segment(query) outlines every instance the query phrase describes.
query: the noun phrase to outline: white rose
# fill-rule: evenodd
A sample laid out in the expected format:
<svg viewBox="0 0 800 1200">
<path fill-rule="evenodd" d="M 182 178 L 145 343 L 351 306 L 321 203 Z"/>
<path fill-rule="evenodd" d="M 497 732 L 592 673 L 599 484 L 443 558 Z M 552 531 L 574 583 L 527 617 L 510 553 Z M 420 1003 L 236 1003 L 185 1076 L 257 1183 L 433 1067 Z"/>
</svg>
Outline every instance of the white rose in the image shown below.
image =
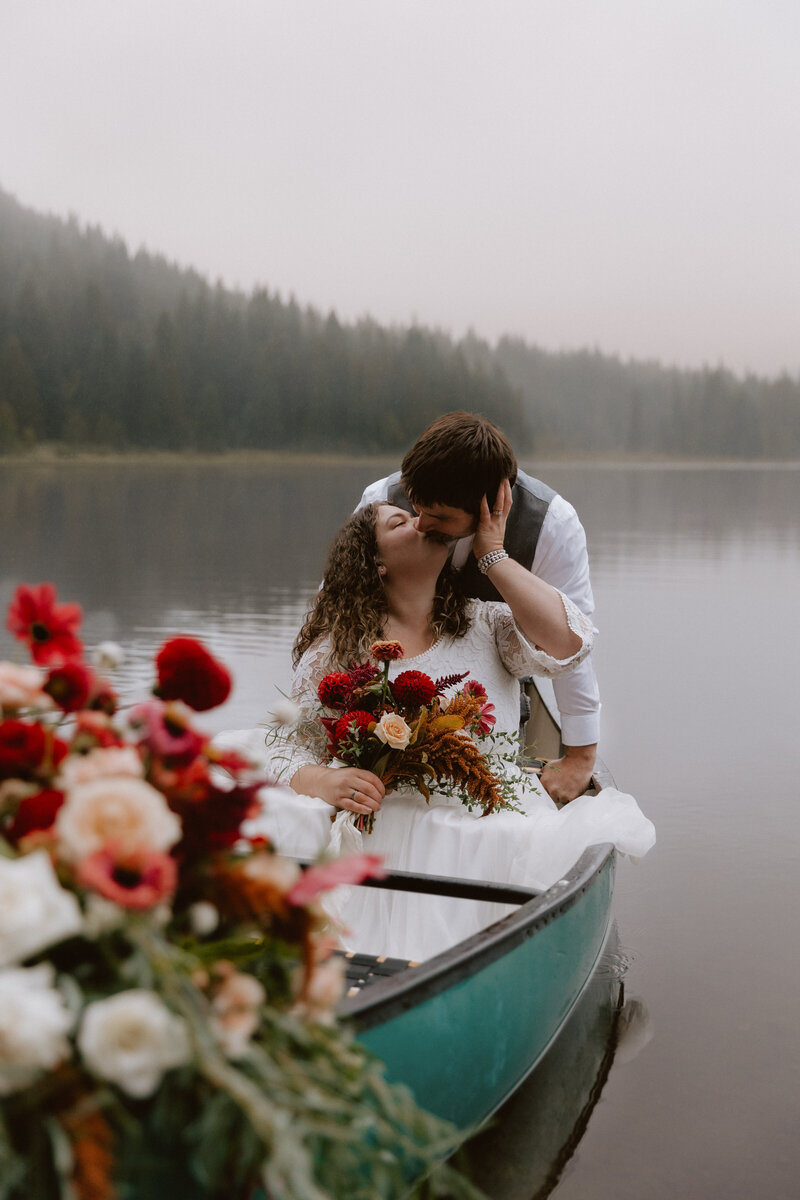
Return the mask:
<svg viewBox="0 0 800 1200">
<path fill-rule="evenodd" d="M 153 851 L 167 852 L 180 838 L 182 830 L 180 820 L 169 808 L 163 795 L 143 780 L 127 776 L 99 777 L 71 789 L 57 815 L 55 829 L 63 856 L 76 862 L 113 842 L 123 855 L 144 847 Z"/>
<path fill-rule="evenodd" d="M 144 773 L 144 766 L 138 751 L 132 746 L 96 748 L 85 754 L 70 754 L 62 762 L 59 769 L 58 783 L 64 791 L 96 779 L 118 776 L 142 777 Z"/>
<path fill-rule="evenodd" d="M 46 679 L 45 672 L 35 666 L 22 666 L 4 661 L 0 665 L 0 707 L 15 710 L 23 708 L 54 708 L 52 698 L 42 690 Z"/>
<path fill-rule="evenodd" d="M 411 731 L 404 719 L 399 714 L 390 712 L 383 714 L 374 731 L 379 740 L 395 749 L 404 749 L 409 743 Z"/>
<path fill-rule="evenodd" d="M 102 670 L 115 670 L 125 661 L 125 653 L 123 649 L 118 643 L 111 641 L 105 641 L 97 645 L 92 654 L 93 663 Z"/>
<path fill-rule="evenodd" d="M 19 968 L 0 971 L 0 1095 L 7 1095 L 28 1086 L 42 1071 L 51 1070 L 71 1054 L 67 1037 L 74 1019 L 65 1004 L 62 996 L 53 985 L 54 971 L 48 962 L 32 968 Z"/>
<path fill-rule="evenodd" d="M 0 858 L 0 967 L 15 965 L 45 948 L 82 931 L 82 916 L 76 896 L 59 885 L 49 856 L 43 849 L 15 859 Z"/>
<path fill-rule="evenodd" d="M 78 1038 L 78 1046 L 86 1064 L 94 1074 L 115 1084 L 131 1096 L 142 1098 L 151 1095 L 157 1088 L 165 1071 L 188 1063 L 191 1058 L 190 1042 L 185 1022 L 169 1010 L 154 992 L 143 989 L 132 989 L 90 1004 L 86 1008 Z"/>
</svg>

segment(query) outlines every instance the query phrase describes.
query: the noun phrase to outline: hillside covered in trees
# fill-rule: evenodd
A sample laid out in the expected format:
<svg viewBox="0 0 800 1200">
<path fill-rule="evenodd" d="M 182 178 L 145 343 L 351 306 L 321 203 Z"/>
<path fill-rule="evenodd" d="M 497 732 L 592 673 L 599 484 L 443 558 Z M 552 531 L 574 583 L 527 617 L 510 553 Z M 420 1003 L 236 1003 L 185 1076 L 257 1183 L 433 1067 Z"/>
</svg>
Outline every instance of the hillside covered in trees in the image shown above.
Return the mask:
<svg viewBox="0 0 800 1200">
<path fill-rule="evenodd" d="M 0 190 L 0 453 L 25 450 L 43 442 L 102 449 L 222 450 L 248 448 L 376 452 L 402 449 L 437 414 L 455 408 L 484 412 L 504 428 L 522 452 L 800 457 L 800 379 L 741 379 L 724 370 L 685 371 L 649 363 L 626 362 L 595 352 L 551 353 L 508 337 L 493 346 L 471 335 L 458 342 L 438 332 L 417 328 L 386 328 L 368 320 L 349 325 L 260 288 L 247 295 L 211 285 L 198 274 L 141 251 L 132 255 L 124 243 L 76 221 L 38 215 Z"/>
</svg>

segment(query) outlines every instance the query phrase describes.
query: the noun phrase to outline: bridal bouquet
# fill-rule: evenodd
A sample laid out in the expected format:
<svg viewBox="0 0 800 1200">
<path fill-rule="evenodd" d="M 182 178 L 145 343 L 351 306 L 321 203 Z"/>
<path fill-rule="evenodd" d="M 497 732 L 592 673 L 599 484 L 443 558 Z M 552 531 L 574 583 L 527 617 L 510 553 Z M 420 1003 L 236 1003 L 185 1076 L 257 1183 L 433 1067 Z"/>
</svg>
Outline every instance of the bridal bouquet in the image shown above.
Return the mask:
<svg viewBox="0 0 800 1200">
<path fill-rule="evenodd" d="M 300 1200 L 405 1194 L 410 1177 L 452 1145 L 452 1129 L 416 1109 L 404 1089 L 387 1087 L 380 1066 L 333 1022 L 332 1009 L 342 991 L 341 959 L 332 957 L 317 896 L 328 887 L 380 873 L 379 860 L 367 855 L 301 869 L 241 832 L 263 783 L 239 755 L 216 750 L 194 723 L 196 713 L 223 703 L 232 687 L 228 671 L 194 638 L 173 638 L 157 653 L 154 695 L 121 713 L 112 686 L 83 656 L 78 605 L 58 604 L 54 587 L 18 587 L 8 611 L 7 629 L 29 647 L 32 665 L 0 662 L 0 1196 L 5 1200 L 97 1200 L 152 1195 Z M 103 670 L 119 660 L 119 647 L 100 647 Z"/>
<path fill-rule="evenodd" d="M 478 742 L 490 735 L 496 719 L 484 687 L 478 681 L 466 680 L 468 673 L 433 679 L 418 670 L 405 670 L 389 681 L 389 663 L 403 657 L 403 646 L 397 641 L 378 641 L 370 649 L 370 656 L 379 666 L 370 661 L 323 677 L 317 691 L 322 705 L 334 714 L 320 717 L 327 734 L 329 755 L 339 762 L 369 770 L 380 778 L 389 792 L 405 784 L 417 788 L 429 801 L 431 786 L 459 797 L 468 808 L 479 806 L 484 816 L 498 809 L 517 809 L 510 782 L 494 773 Z M 360 831 L 372 832 L 375 816 L 359 815 L 353 822 Z M 457 684 L 463 684 L 449 700 L 442 694 Z"/>
</svg>

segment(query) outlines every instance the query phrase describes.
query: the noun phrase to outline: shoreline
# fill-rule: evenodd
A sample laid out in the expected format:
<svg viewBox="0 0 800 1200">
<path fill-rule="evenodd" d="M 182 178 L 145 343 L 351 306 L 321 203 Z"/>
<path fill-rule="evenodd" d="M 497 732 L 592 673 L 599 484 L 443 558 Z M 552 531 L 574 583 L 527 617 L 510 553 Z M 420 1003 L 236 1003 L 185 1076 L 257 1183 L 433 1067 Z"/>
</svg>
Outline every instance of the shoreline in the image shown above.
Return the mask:
<svg viewBox="0 0 800 1200">
<path fill-rule="evenodd" d="M 358 453 L 288 450 L 230 450 L 221 452 L 141 450 L 120 451 L 108 450 L 73 450 L 54 445 L 43 445 L 26 452 L 0 454 L 0 466 L 9 464 L 32 467 L 104 465 L 115 466 L 176 466 L 183 465 L 230 466 L 235 465 L 272 466 L 286 464 L 332 466 L 359 463 L 383 463 L 394 470 L 398 465 L 403 451 Z M 541 453 L 533 455 L 519 454 L 522 469 L 538 468 L 581 467 L 587 469 L 629 469 L 633 468 L 688 469 L 799 469 L 799 459 L 743 459 L 727 457 L 703 458 L 626 454 L 602 455 L 594 453 L 554 454 Z"/>
</svg>

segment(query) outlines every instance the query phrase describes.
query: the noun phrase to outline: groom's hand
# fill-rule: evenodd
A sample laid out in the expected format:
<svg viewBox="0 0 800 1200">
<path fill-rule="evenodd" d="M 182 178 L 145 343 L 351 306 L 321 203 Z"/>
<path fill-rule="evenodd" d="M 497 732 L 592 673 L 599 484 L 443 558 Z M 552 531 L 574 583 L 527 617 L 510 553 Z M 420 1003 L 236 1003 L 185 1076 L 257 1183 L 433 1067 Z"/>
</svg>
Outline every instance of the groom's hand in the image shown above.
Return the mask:
<svg viewBox="0 0 800 1200">
<path fill-rule="evenodd" d="M 477 559 L 493 550 L 502 549 L 504 544 L 506 522 L 513 503 L 513 498 L 510 483 L 506 478 L 501 484 L 490 508 L 487 496 L 483 497 L 477 525 L 473 541 L 473 553 Z"/>
<path fill-rule="evenodd" d="M 595 763 L 597 745 L 571 746 L 565 747 L 564 757 L 548 761 L 541 774 L 541 783 L 553 800 L 559 803 L 567 803 L 585 792 L 590 782 Z"/>
</svg>

